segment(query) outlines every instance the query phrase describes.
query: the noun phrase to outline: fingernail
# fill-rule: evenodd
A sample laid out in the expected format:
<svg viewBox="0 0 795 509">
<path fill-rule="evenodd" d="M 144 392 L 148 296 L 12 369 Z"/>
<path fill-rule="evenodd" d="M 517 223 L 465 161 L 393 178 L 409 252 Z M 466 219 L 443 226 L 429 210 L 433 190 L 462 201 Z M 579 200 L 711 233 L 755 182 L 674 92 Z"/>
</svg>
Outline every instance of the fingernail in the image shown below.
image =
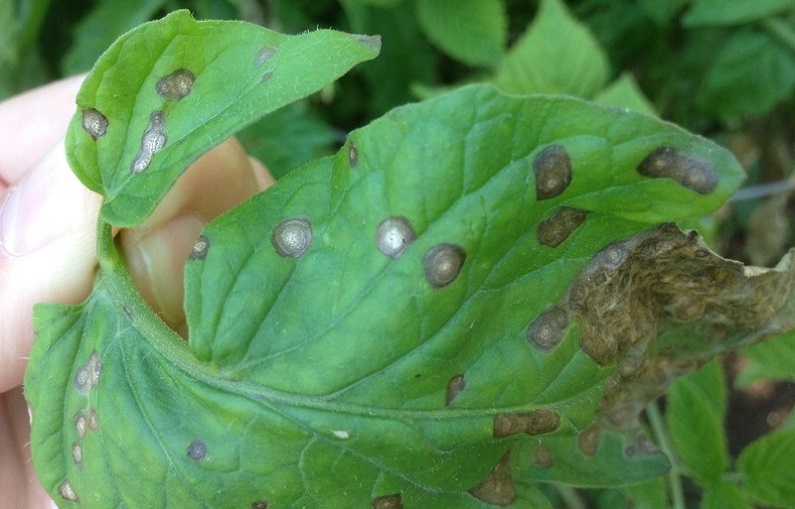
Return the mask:
<svg viewBox="0 0 795 509">
<path fill-rule="evenodd" d="M 195 216 L 187 215 L 170 220 L 153 231 L 142 234 L 133 230 L 124 231 L 123 244 L 127 261 L 140 292 L 165 322 L 175 328 L 184 320 L 183 299 L 183 272 L 184 266 L 205 223 Z"/>
<path fill-rule="evenodd" d="M 67 167 L 62 143 L 60 143 L 32 170 L 15 186 L 10 189 L 0 208 L 0 247 L 10 256 L 26 256 L 42 248 L 81 225 L 85 225 L 87 214 L 86 192 Z"/>
</svg>

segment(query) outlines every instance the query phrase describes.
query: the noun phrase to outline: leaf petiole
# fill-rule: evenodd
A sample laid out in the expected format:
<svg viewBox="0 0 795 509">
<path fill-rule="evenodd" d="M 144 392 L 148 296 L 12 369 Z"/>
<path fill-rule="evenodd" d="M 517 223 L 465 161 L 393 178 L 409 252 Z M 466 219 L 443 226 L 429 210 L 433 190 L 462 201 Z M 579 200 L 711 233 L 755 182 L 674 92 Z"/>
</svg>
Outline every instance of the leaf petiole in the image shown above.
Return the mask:
<svg viewBox="0 0 795 509">
<path fill-rule="evenodd" d="M 668 483 L 670 487 L 671 497 L 671 502 L 674 509 L 686 509 L 686 506 L 681 478 L 681 466 L 675 454 L 672 442 L 666 428 L 665 423 L 656 401 L 652 401 L 644 407 L 654 436 L 658 444 L 662 450 L 668 457 L 671 462 L 671 469 L 668 474 Z"/>
</svg>

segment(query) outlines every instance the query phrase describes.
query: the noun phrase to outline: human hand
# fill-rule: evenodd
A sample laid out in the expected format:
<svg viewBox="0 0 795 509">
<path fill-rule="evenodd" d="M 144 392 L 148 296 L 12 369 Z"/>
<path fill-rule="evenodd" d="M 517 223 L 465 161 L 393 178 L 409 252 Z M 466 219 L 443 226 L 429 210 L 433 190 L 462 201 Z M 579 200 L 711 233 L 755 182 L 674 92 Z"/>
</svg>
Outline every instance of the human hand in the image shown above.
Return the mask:
<svg viewBox="0 0 795 509">
<path fill-rule="evenodd" d="M 32 309 L 36 302 L 80 303 L 89 294 L 95 267 L 96 224 L 101 198 L 82 186 L 67 165 L 63 140 L 69 120 L 75 111 L 74 98 L 83 79 L 79 77 L 60 81 L 0 103 L 0 297 L 0 507 L 40 509 L 54 506 L 36 478 L 30 458 L 29 443 L 29 417 L 21 386 L 33 338 Z M 203 226 L 213 218 L 273 183 L 265 167 L 247 156 L 238 142 L 232 138 L 210 151 L 190 167 L 147 221 L 138 228 L 117 232 L 130 271 L 141 294 L 169 325 L 184 335 L 182 268 Z"/>
</svg>

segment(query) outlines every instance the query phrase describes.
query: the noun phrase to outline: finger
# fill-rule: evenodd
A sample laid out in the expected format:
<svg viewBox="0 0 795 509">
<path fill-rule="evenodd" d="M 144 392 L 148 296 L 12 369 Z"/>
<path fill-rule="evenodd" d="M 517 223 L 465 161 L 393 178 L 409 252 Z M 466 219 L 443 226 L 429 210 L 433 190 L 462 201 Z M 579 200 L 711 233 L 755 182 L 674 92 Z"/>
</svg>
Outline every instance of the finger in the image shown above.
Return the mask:
<svg viewBox="0 0 795 509">
<path fill-rule="evenodd" d="M 0 464 L 0 507 L 8 508 L 13 507 L 36 509 L 55 507 L 36 477 L 31 460 L 30 451 L 30 432 L 29 417 L 22 389 L 18 388 L 0 395 L 0 449 L 3 455 Z"/>
<path fill-rule="evenodd" d="M 86 189 L 72 174 L 66 162 L 63 142 L 56 145 L 18 184 L 9 190 L 0 209 L 0 393 L 20 384 L 32 340 L 32 307 L 38 302 L 78 303 L 89 293 L 95 263 L 95 242 L 96 220 L 100 203 L 99 197 Z"/>
<path fill-rule="evenodd" d="M 186 337 L 183 302 L 183 267 L 203 227 L 215 217 L 235 206 L 271 184 L 273 179 L 262 164 L 249 158 L 237 140 L 231 138 L 206 154 L 190 167 L 178 181 L 154 212 L 143 224 L 136 228 L 122 231 L 120 235 L 122 249 L 132 276 L 140 293 L 167 324 Z"/>
<path fill-rule="evenodd" d="M 0 140 L 3 140 L 3 148 L 0 152 L 0 186 L 13 184 L 18 180 L 44 156 L 63 136 L 70 120 L 76 111 L 75 98 L 85 76 L 80 75 L 55 82 L 9 99 L 0 103 Z"/>
</svg>

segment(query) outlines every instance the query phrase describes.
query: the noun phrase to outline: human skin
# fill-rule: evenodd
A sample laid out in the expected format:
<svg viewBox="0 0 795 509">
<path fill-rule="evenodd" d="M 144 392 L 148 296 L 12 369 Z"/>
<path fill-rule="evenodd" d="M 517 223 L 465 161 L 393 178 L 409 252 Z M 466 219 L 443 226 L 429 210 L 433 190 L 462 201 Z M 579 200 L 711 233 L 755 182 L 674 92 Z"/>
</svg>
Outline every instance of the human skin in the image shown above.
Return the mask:
<svg viewBox="0 0 795 509">
<path fill-rule="evenodd" d="M 30 430 L 29 417 L 21 386 L 33 338 L 32 321 L 33 305 L 38 302 L 76 304 L 87 298 L 96 266 L 96 222 L 102 198 L 83 187 L 67 166 L 63 139 L 69 122 L 75 111 L 75 97 L 83 77 L 74 77 L 51 84 L 0 103 L 0 286 L 0 508 L 49 509 L 54 506 L 36 478 L 30 458 L 29 440 Z M 186 335 L 182 305 L 182 269 L 200 231 L 207 222 L 273 183 L 273 179 L 261 163 L 248 157 L 238 142 L 230 138 L 195 162 L 178 181 L 150 218 L 137 228 L 116 232 L 130 271 L 141 294 L 159 315 L 178 332 Z"/>
</svg>

